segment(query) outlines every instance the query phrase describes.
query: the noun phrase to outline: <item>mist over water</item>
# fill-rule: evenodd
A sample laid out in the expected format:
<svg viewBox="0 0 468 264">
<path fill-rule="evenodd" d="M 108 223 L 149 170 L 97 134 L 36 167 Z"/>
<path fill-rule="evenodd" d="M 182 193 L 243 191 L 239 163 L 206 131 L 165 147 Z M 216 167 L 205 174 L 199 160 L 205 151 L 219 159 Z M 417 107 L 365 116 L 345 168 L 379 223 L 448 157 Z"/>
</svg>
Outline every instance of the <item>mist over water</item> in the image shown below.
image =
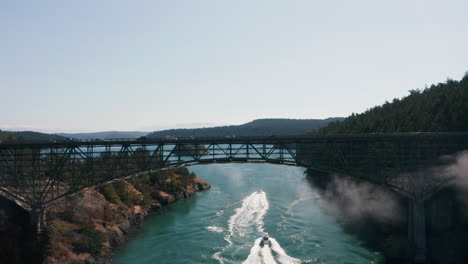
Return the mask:
<svg viewBox="0 0 468 264">
<path fill-rule="evenodd" d="M 113 263 L 214 263 L 228 264 L 279 263 L 384 263 L 381 255 L 365 248 L 359 240 L 343 232 L 342 228 L 336 222 L 337 212 L 323 200 L 309 185 L 305 179 L 303 168 L 262 164 L 223 164 L 221 165 L 195 166 L 189 169 L 212 184 L 212 189 L 201 193 L 192 199 L 177 202 L 168 213 L 151 217 L 145 222 L 139 235 L 116 252 Z M 272 245 L 260 246 L 262 232 L 269 232 Z"/>
</svg>

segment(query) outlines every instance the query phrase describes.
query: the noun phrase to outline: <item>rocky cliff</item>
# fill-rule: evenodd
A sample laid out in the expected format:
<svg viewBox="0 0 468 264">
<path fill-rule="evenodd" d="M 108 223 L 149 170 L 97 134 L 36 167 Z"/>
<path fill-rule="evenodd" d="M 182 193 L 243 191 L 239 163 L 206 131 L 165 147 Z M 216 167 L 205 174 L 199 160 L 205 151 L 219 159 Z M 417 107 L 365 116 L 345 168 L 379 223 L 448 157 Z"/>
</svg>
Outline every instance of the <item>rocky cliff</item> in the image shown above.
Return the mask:
<svg viewBox="0 0 468 264">
<path fill-rule="evenodd" d="M 197 192 L 211 187 L 207 182 L 184 169 L 173 169 L 129 180 L 124 180 L 110 184 L 95 190 L 91 189 L 57 203 L 53 210 L 49 211 L 49 221 L 45 239 L 48 246 L 45 252 L 44 263 L 110 263 L 113 249 L 121 245 L 135 232 L 142 221 L 149 215 L 160 212 L 168 205 L 178 200 L 192 196 Z"/>
</svg>

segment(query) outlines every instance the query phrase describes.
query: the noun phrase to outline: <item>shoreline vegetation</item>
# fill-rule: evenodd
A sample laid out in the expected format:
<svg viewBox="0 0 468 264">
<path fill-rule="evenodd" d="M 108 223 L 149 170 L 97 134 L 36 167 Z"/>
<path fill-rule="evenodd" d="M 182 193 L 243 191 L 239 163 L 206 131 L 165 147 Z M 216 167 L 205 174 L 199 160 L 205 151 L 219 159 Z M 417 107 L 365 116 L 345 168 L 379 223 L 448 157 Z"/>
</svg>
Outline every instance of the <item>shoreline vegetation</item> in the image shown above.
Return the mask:
<svg viewBox="0 0 468 264">
<path fill-rule="evenodd" d="M 209 183 L 190 172 L 185 168 L 177 168 L 162 171 L 131 179 L 118 181 L 95 189 L 86 190 L 79 194 L 57 202 L 48 213 L 48 225 L 43 237 L 45 244 L 43 263 L 53 264 L 64 263 L 111 263 L 114 249 L 124 244 L 135 232 L 146 217 L 160 213 L 175 201 L 193 196 L 197 192 L 211 188 Z"/>
</svg>

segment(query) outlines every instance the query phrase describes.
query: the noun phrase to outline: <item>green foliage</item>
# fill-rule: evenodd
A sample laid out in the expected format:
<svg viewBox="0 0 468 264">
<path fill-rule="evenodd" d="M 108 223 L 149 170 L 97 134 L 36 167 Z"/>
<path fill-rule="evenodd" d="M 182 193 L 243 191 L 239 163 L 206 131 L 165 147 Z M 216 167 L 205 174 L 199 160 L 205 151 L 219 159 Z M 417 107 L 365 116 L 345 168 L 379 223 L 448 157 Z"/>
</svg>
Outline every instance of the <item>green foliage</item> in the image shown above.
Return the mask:
<svg viewBox="0 0 468 264">
<path fill-rule="evenodd" d="M 99 188 L 100 193 L 102 193 L 108 201 L 117 204 L 122 205 L 124 204 L 121 199 L 119 195 L 114 187 L 114 184 L 110 183 L 111 184 L 107 184 Z"/>
<path fill-rule="evenodd" d="M 8 132 L 0 130 L 0 143 L 3 142 L 13 142 L 17 141 L 16 137 L 10 132 Z"/>
<path fill-rule="evenodd" d="M 411 90 L 407 97 L 400 99 L 394 99 L 391 103 L 387 102 L 383 105 L 372 108 L 361 114 L 353 114 L 341 122 L 334 122 L 319 130 L 319 134 L 342 134 L 365 133 L 383 133 L 406 132 L 455 132 L 468 131 L 468 75 L 464 75 L 466 76 L 460 81 L 447 80 L 447 82 L 437 84 L 423 90 Z"/>
<path fill-rule="evenodd" d="M 131 184 L 139 191 L 144 195 L 144 197 L 143 201 L 141 201 L 139 205 L 143 208 L 145 209 L 149 209 L 151 204 L 152 196 L 151 198 L 151 193 L 153 189 L 155 186 L 151 183 L 150 179 L 150 175 L 145 175 L 138 177 L 129 179 L 128 182 Z"/>
<path fill-rule="evenodd" d="M 125 181 L 118 181 L 107 184 L 99 188 L 99 190 L 106 198 L 110 202 L 123 206 L 131 207 L 136 205 L 140 205 L 144 208 L 149 208 L 152 200 L 152 193 L 156 191 L 163 191 L 169 193 L 175 193 L 184 190 L 188 185 L 193 183 L 196 175 L 184 167 L 169 169 L 129 179 Z M 127 185 L 130 184 L 143 195 L 143 200 L 134 192 L 129 190 L 130 186 Z"/>
<path fill-rule="evenodd" d="M 68 254 L 68 249 L 61 243 L 52 243 L 48 249 L 47 248 L 48 254 L 48 255 L 53 256 L 57 258 L 63 258 L 67 256 Z"/>
<path fill-rule="evenodd" d="M 64 211 L 60 213 L 59 213 L 58 217 L 63 220 L 70 223 L 79 223 L 81 222 L 81 218 L 80 220 L 77 216 L 76 217 L 72 209 L 68 209 Z"/>
<path fill-rule="evenodd" d="M 32 142 L 62 142 L 66 140 L 66 138 L 56 135 L 37 132 L 29 131 L 10 131 L 6 132 L 4 131 L 0 131 L 0 140 L 11 141 Z M 3 137 L 7 137 L 6 139 Z"/>
<path fill-rule="evenodd" d="M 106 205 L 100 217 L 100 218 L 106 222 L 105 224 L 109 224 L 113 225 L 120 222 L 118 218 L 118 214 L 111 209 L 108 205 Z"/>
<path fill-rule="evenodd" d="M 99 190 L 106 198 L 109 202 L 117 204 L 123 206 L 131 207 L 132 206 L 139 205 L 140 203 L 138 198 L 135 193 L 128 190 L 128 184 L 124 181 L 117 181 L 112 183 L 107 184 L 101 187 Z"/>
<path fill-rule="evenodd" d="M 98 255 L 107 239 L 106 234 L 96 229 L 94 223 L 89 219 L 82 219 L 73 223 L 66 220 L 56 219 L 50 222 L 44 235 L 44 241 L 47 245 L 46 251 L 46 255 L 58 258 L 62 258 L 67 256 L 68 249 L 66 245 L 70 245 L 75 253 L 89 253 L 93 255 Z"/>
<path fill-rule="evenodd" d="M 92 222 L 89 222 L 82 225 L 76 232 L 80 234 L 80 238 L 72 241 L 73 249 L 76 253 L 89 253 L 93 255 L 98 255 L 101 250 L 106 240 L 106 235 L 102 232 L 97 230 Z"/>
<path fill-rule="evenodd" d="M 136 205 L 139 205 L 139 201 L 140 201 L 134 192 L 130 191 L 129 190 L 128 184 L 124 181 L 118 181 L 114 183 L 112 183 L 112 184 L 119 195 L 123 204 L 124 204 L 129 207 Z"/>
</svg>

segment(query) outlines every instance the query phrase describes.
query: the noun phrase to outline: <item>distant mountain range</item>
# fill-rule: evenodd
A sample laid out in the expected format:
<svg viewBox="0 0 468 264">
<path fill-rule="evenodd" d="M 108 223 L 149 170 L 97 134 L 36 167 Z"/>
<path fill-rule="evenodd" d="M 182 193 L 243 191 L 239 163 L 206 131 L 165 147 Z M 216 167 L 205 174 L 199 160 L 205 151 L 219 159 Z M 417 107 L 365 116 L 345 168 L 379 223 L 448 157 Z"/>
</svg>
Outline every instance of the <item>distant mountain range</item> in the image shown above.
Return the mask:
<svg viewBox="0 0 468 264">
<path fill-rule="evenodd" d="M 258 119 L 245 124 L 240 125 L 222 126 L 207 128 L 183 129 L 173 129 L 158 131 L 156 131 L 147 135 L 149 137 L 165 137 L 169 136 L 174 137 L 188 137 L 225 136 L 261 136 L 284 135 L 289 135 L 302 134 L 312 132 L 333 122 L 342 120 L 345 118 L 337 117 L 339 118 L 315 119 Z"/>
<path fill-rule="evenodd" d="M 136 138 L 147 135 L 150 132 L 132 131 L 107 131 L 105 132 L 81 133 L 59 133 L 56 135 L 62 136 L 68 138 L 81 139 L 79 140 L 88 139 L 107 139 L 128 138 Z"/>
<path fill-rule="evenodd" d="M 151 137 L 164 137 L 168 136 L 175 137 L 182 137 L 229 136 L 261 136 L 284 135 L 290 135 L 310 133 L 328 125 L 329 123 L 343 120 L 345 118 L 328 118 L 326 119 L 259 119 L 240 125 L 222 126 L 205 128 L 183 129 L 173 129 L 157 131 L 151 133 L 138 131 L 113 131 L 86 133 L 65 133 L 49 134 L 31 131 L 0 131 L 0 141 L 47 142 L 62 142 L 70 138 L 81 140 L 104 139 L 131 138 L 136 138 L 144 136 Z"/>
</svg>

